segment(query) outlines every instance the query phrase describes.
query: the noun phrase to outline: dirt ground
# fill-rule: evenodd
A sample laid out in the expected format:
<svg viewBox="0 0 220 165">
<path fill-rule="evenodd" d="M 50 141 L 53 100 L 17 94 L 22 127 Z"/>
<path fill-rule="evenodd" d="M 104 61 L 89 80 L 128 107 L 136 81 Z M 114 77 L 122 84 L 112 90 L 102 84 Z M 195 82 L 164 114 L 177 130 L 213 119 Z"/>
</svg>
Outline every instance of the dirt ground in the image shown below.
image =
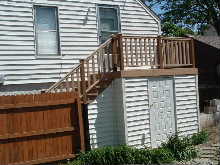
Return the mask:
<svg viewBox="0 0 220 165">
<path fill-rule="evenodd" d="M 219 124 L 218 126 L 214 126 L 206 129 L 204 129 L 208 131 L 210 135 L 209 138 L 209 142 L 206 144 L 219 144 L 220 142 L 220 130 L 219 132 L 220 127 Z"/>
</svg>

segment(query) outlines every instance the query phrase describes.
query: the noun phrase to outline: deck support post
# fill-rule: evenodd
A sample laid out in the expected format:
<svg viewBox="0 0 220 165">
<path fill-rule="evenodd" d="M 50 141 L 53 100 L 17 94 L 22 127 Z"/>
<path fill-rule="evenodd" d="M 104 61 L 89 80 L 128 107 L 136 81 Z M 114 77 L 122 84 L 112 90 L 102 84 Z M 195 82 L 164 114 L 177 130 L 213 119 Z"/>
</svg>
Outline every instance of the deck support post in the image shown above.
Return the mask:
<svg viewBox="0 0 220 165">
<path fill-rule="evenodd" d="M 157 64 L 159 64 L 159 68 L 162 69 L 164 69 L 164 61 L 162 53 L 162 47 L 161 40 L 162 42 L 161 36 L 158 36 L 157 39 L 157 51 L 158 57 L 159 61 L 158 59 L 159 63 Z"/>
<path fill-rule="evenodd" d="M 192 67 L 195 68 L 196 66 L 196 64 L 195 59 L 196 61 L 195 56 L 195 43 L 193 42 L 195 42 L 193 38 L 191 38 L 191 54 L 190 58 L 191 56 Z"/>
<path fill-rule="evenodd" d="M 118 53 L 119 57 L 120 69 L 121 71 L 124 70 L 124 63 L 123 48 L 123 38 L 122 34 L 118 34 L 118 38 L 117 36 L 118 42 Z"/>
<path fill-rule="evenodd" d="M 118 54 L 117 49 L 117 36 L 113 35 L 112 38 L 112 65 L 113 71 L 117 71 L 118 64 L 117 60 L 118 62 L 117 52 Z"/>
<path fill-rule="evenodd" d="M 80 61 L 80 70 L 81 84 L 81 90 L 82 94 L 81 92 L 83 101 L 86 105 L 87 101 L 86 88 L 85 73 L 85 60 L 83 59 L 81 60 Z"/>
</svg>

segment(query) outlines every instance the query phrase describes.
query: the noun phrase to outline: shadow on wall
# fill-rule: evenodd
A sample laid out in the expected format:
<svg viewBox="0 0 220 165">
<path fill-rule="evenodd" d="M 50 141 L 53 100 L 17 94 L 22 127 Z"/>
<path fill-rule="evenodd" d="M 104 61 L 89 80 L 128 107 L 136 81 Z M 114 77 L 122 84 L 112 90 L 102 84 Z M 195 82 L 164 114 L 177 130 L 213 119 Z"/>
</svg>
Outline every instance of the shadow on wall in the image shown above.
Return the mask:
<svg viewBox="0 0 220 165">
<path fill-rule="evenodd" d="M 113 107 L 112 88 L 110 87 L 108 87 L 105 91 L 100 94 L 96 99 L 97 103 L 93 103 L 93 105 L 97 106 L 97 107 L 92 115 L 94 117 L 93 122 L 95 123 L 89 125 L 92 127 L 90 128 L 91 148 L 94 148 L 106 146 L 113 146 L 118 144 L 117 135 L 117 129 L 116 120 L 114 112 Z"/>
</svg>

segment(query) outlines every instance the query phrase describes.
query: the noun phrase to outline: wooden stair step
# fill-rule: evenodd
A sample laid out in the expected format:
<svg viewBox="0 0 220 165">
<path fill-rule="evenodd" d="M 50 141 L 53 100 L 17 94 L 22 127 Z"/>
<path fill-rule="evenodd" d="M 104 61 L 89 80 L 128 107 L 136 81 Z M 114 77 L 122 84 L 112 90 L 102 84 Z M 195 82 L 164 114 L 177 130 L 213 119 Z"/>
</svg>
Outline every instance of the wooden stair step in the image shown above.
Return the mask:
<svg viewBox="0 0 220 165">
<path fill-rule="evenodd" d="M 100 94 L 98 93 L 88 93 L 87 96 L 98 96 Z"/>
</svg>

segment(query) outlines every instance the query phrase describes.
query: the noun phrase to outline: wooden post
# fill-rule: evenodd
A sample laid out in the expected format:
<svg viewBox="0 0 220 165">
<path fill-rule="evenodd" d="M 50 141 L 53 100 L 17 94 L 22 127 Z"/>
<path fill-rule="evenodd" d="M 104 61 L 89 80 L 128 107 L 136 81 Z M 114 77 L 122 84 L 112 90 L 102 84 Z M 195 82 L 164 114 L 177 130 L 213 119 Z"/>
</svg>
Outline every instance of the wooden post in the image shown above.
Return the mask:
<svg viewBox="0 0 220 165">
<path fill-rule="evenodd" d="M 122 34 L 118 34 L 118 38 L 117 36 L 118 42 L 118 52 L 120 63 L 120 70 L 124 70 L 124 62 L 123 47 L 123 40 L 122 36 L 123 38 Z"/>
<path fill-rule="evenodd" d="M 193 38 L 191 38 L 191 57 L 192 67 L 195 68 L 196 67 L 196 63 L 195 60 L 196 62 L 195 51 L 195 43 L 193 42 L 195 42 Z"/>
<path fill-rule="evenodd" d="M 117 61 L 117 39 L 114 34 L 112 37 L 112 65 L 113 71 L 117 71 L 117 66 L 118 68 Z"/>
<path fill-rule="evenodd" d="M 78 117 L 79 129 L 80 129 L 79 133 L 80 131 L 80 148 L 81 152 L 84 152 L 86 150 L 86 146 L 85 133 L 85 128 L 83 116 L 83 109 L 81 103 L 80 96 L 78 96 L 78 98 L 76 100 L 77 105 Z"/>
<path fill-rule="evenodd" d="M 80 61 L 80 70 L 81 84 L 81 92 L 84 104 L 85 103 L 86 105 L 87 101 L 86 88 L 85 73 L 85 67 L 84 63 L 85 65 L 85 60 L 83 59 L 81 60 Z"/>
<path fill-rule="evenodd" d="M 161 41 L 161 36 L 158 36 L 157 41 L 157 49 L 158 61 L 159 67 L 160 69 L 164 69 L 164 62 L 162 52 L 162 47 L 161 43 L 162 39 Z"/>
</svg>

